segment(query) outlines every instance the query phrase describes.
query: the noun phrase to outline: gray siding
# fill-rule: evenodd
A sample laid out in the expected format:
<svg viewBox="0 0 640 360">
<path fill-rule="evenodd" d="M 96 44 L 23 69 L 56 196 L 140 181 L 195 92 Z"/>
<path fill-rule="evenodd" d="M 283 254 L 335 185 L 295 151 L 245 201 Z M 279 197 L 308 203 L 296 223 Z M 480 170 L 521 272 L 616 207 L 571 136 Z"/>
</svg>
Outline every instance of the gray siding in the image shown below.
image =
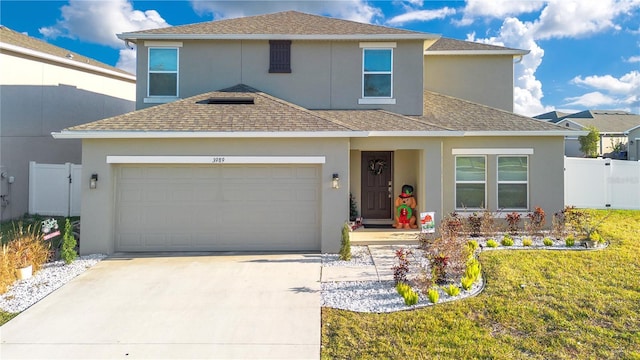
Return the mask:
<svg viewBox="0 0 640 360">
<path fill-rule="evenodd" d="M 243 83 L 295 104 L 311 109 L 383 109 L 407 115 L 422 115 L 422 41 L 399 41 L 394 51 L 394 91 L 395 105 L 357 105 L 362 91 L 362 50 L 357 41 L 292 41 L 291 60 L 292 74 L 269 74 L 269 41 L 242 41 L 238 40 L 220 41 L 204 41 L 184 41 L 179 51 L 179 97 L 183 98 Z M 142 42 L 138 47 L 138 68 L 137 109 L 153 105 L 144 103 L 147 92 L 147 73 L 148 49 Z"/>
</svg>

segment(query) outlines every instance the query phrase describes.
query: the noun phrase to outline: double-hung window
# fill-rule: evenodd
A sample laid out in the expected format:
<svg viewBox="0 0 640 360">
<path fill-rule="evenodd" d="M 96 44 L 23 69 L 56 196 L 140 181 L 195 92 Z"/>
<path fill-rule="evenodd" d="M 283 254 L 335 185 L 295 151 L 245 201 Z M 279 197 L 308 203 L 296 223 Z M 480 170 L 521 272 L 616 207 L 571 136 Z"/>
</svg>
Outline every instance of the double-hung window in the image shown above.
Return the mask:
<svg viewBox="0 0 640 360">
<path fill-rule="evenodd" d="M 456 156 L 455 161 L 455 187 L 456 209 L 480 209 L 485 207 L 486 201 L 486 156 Z"/>
<path fill-rule="evenodd" d="M 148 57 L 148 97 L 178 97 L 178 67 L 179 55 L 178 48 L 172 47 L 150 47 Z"/>
<path fill-rule="evenodd" d="M 395 43 L 378 43 L 374 44 L 362 43 L 361 45 L 363 53 L 362 82 L 362 97 L 359 102 L 362 104 L 391 104 L 395 103 L 393 96 L 393 57 Z"/>
<path fill-rule="evenodd" d="M 498 208 L 503 209 L 528 209 L 528 156 L 497 156 L 498 168 Z"/>
</svg>

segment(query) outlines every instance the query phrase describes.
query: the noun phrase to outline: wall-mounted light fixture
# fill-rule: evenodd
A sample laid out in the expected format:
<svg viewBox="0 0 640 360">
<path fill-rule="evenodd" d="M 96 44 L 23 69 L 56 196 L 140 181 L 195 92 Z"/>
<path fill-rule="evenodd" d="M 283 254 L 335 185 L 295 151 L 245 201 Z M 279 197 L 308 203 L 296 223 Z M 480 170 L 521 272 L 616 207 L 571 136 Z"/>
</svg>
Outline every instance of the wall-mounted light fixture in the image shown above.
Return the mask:
<svg viewBox="0 0 640 360">
<path fill-rule="evenodd" d="M 339 181 L 339 175 L 338 173 L 334 173 L 332 176 L 332 188 L 337 189 L 339 189 L 340 186 Z"/>
<path fill-rule="evenodd" d="M 90 189 L 96 189 L 97 187 L 98 175 L 94 173 L 94 174 L 91 175 L 90 179 L 90 183 L 89 185 Z"/>
</svg>

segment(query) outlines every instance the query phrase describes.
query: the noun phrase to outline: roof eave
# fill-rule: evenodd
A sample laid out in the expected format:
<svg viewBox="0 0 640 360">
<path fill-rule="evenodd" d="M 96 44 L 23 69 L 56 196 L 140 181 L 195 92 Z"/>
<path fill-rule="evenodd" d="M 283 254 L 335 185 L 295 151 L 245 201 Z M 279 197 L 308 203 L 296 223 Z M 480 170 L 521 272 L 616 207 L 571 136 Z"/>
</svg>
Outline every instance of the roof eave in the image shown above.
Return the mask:
<svg viewBox="0 0 640 360">
<path fill-rule="evenodd" d="M 518 131 L 465 131 L 463 136 L 477 137 L 482 136 L 500 136 L 519 137 L 536 136 L 534 137 L 545 136 L 585 136 L 589 133 L 586 131 L 570 130 L 541 130 L 527 131 L 522 130 Z"/>
<path fill-rule="evenodd" d="M 369 137 L 460 137 L 464 135 L 464 132 L 460 131 L 444 130 L 438 131 L 371 131 L 367 132 Z"/>
<path fill-rule="evenodd" d="M 58 63 L 64 65 L 100 73 L 111 76 L 117 77 L 126 80 L 136 82 L 136 76 L 132 74 L 126 74 L 93 65 L 80 62 L 45 53 L 2 42 L 0 42 L 0 49 L 9 51 L 41 59 Z"/>
<path fill-rule="evenodd" d="M 423 52 L 425 56 L 432 55 L 453 55 L 457 56 L 474 55 L 502 55 L 521 56 L 529 54 L 531 50 L 504 49 L 506 50 L 441 50 L 431 51 L 427 49 Z"/>
<path fill-rule="evenodd" d="M 122 40 L 133 42 L 140 40 L 357 40 L 419 40 L 438 39 L 439 35 L 426 33 L 422 34 L 358 34 L 336 35 L 326 34 L 312 35 L 290 34 L 154 34 L 132 33 L 123 33 L 116 36 Z"/>
<path fill-rule="evenodd" d="M 368 133 L 361 131 L 316 131 L 302 132 L 298 131 L 272 132 L 239 132 L 235 131 L 223 132 L 165 131 L 77 131 L 61 130 L 63 131 L 50 133 L 54 139 L 156 139 L 163 138 L 167 139 L 184 138 L 336 138 L 359 137 L 366 137 Z"/>
</svg>

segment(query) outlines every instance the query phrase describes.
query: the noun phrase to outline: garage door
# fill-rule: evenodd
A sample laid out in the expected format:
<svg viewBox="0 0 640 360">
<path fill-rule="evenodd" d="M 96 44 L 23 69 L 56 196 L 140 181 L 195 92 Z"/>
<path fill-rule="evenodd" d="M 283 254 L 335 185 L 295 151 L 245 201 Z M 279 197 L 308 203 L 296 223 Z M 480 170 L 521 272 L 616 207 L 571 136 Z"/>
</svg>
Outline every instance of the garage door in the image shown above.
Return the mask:
<svg viewBox="0 0 640 360">
<path fill-rule="evenodd" d="M 116 169 L 116 251 L 255 251 L 320 250 L 320 165 L 244 165 L 188 166 L 176 165 L 158 166 L 122 165 Z"/>
</svg>

